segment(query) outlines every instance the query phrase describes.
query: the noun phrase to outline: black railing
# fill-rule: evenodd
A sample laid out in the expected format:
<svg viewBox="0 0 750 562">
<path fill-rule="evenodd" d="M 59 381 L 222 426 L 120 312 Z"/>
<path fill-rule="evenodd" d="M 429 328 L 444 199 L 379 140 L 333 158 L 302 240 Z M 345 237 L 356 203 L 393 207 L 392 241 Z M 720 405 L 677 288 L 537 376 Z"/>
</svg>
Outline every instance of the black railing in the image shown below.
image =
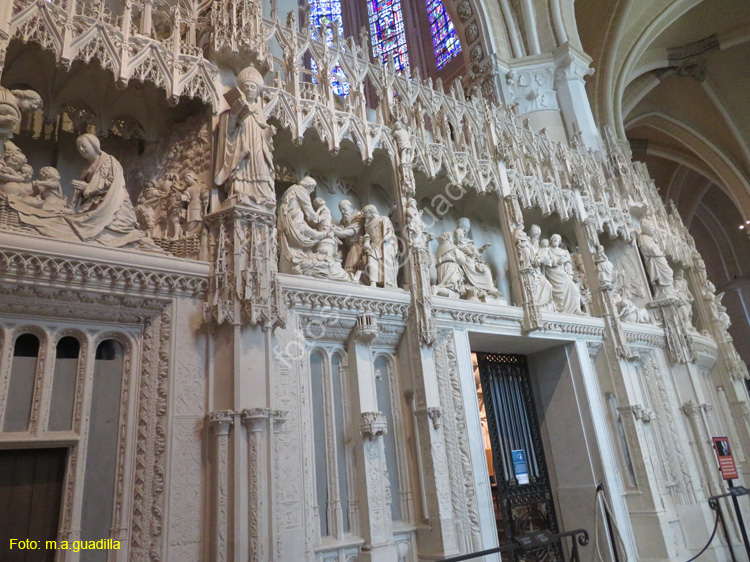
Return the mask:
<svg viewBox="0 0 750 562">
<path fill-rule="evenodd" d="M 735 508 L 743 540 L 748 558 L 750 561 L 750 541 L 748 541 L 747 532 L 745 528 L 737 498 L 744 495 L 750 495 L 750 490 L 740 486 L 734 487 L 729 479 L 730 491 L 727 493 L 709 497 L 708 502 L 709 507 L 717 513 L 717 518 L 713 533 L 709 542 L 700 554 L 709 546 L 715 535 L 716 530 L 716 526 L 720 523 L 723 530 L 732 562 L 737 562 L 731 541 L 732 539 L 727 528 L 725 519 L 718 500 L 725 498 L 731 498 Z"/>
<path fill-rule="evenodd" d="M 517 536 L 511 544 L 495 548 L 457 556 L 444 559 L 442 562 L 459 562 L 476 559 L 485 556 L 500 553 L 521 553 L 546 550 L 555 545 L 562 546 L 564 537 L 571 537 L 571 545 L 570 562 L 580 562 L 578 546 L 586 546 L 589 542 L 589 536 L 587 530 L 579 529 L 557 534 L 546 531 L 541 531 Z"/>
</svg>

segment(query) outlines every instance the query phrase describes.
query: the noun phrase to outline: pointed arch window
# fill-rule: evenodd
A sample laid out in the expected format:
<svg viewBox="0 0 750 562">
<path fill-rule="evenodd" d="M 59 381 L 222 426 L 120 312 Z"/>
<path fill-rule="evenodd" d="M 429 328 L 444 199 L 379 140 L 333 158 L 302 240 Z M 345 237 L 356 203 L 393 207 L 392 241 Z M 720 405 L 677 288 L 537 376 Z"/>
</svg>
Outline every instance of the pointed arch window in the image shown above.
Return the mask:
<svg viewBox="0 0 750 562">
<path fill-rule="evenodd" d="M 404 71 L 408 74 L 410 70 L 404 22 L 400 0 L 367 0 L 371 41 L 373 50 L 373 56 L 385 63 L 392 52 L 396 71 L 400 73 Z"/>
<path fill-rule="evenodd" d="M 309 0 L 310 8 L 310 16 L 311 34 L 314 39 L 319 40 L 318 31 L 322 28 L 326 30 L 326 35 L 325 40 L 328 46 L 333 46 L 334 36 L 333 28 L 336 27 L 340 38 L 344 39 L 344 32 L 341 8 L 341 0 Z M 338 65 L 332 70 L 331 83 L 332 87 L 335 93 L 340 96 L 345 96 L 349 93 L 350 89 L 349 83 L 340 65 Z M 317 74 L 318 68 L 316 62 L 311 59 L 311 70 Z"/>
<path fill-rule="evenodd" d="M 445 8 L 442 0 L 426 0 L 431 33 L 438 70 L 442 69 L 449 61 L 461 52 L 461 44 L 452 21 Z"/>
</svg>

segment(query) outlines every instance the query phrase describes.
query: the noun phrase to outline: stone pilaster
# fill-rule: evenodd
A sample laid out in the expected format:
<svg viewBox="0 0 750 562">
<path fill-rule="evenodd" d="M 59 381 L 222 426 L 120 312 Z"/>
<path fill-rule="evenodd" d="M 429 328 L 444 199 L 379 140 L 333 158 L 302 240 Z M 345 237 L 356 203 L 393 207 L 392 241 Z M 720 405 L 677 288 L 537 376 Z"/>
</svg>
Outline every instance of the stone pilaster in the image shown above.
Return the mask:
<svg viewBox="0 0 750 562">
<path fill-rule="evenodd" d="M 398 562 L 397 551 L 393 541 L 390 505 L 391 500 L 387 474 L 383 436 L 387 432 L 386 421 L 378 407 L 375 375 L 373 365 L 371 343 L 378 333 L 378 327 L 374 314 L 364 313 L 359 316 L 348 342 L 349 362 L 356 388 L 355 413 L 360 417 L 360 430 L 362 438 L 355 448 L 355 453 L 360 459 L 361 470 L 357 471 L 357 499 L 360 505 L 359 531 L 366 541 L 360 558 L 369 562 Z"/>
<path fill-rule="evenodd" d="M 459 554 L 451 496 L 450 476 L 444 436 L 441 426 L 441 409 L 434 352 L 433 348 L 419 343 L 414 322 L 410 317 L 407 327 L 407 333 L 401 344 L 403 351 L 409 350 L 414 388 L 414 394 L 412 398 L 412 408 L 415 419 L 415 425 L 423 503 L 423 517 L 426 524 L 417 528 L 417 541 L 420 554 L 431 557 L 443 557 Z"/>
</svg>

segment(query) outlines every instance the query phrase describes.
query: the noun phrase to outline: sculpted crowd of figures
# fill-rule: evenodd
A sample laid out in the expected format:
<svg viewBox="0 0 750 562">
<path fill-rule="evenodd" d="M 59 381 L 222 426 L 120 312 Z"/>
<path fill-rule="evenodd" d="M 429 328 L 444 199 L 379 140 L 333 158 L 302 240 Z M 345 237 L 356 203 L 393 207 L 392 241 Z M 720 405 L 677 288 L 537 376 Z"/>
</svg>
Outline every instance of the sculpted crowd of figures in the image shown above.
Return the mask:
<svg viewBox="0 0 750 562">
<path fill-rule="evenodd" d="M 286 189 L 278 203 L 279 272 L 386 288 L 398 288 L 400 259 L 407 245 L 427 251 L 431 243 L 436 244 L 432 258 L 436 277 L 432 289 L 433 295 L 487 302 L 500 296 L 497 281 L 483 255 L 490 243 L 477 247 L 472 238 L 469 218 L 458 219 L 455 229 L 434 237 L 426 228 L 416 200 L 408 195 L 403 201 L 403 242 L 390 219 L 371 203 L 358 210 L 349 199 L 337 204 L 341 219 L 336 224 L 324 199 L 313 197 L 316 180 L 308 176 Z M 134 206 L 129 195 L 121 162 L 103 150 L 96 135 L 80 134 L 75 143 L 84 163 L 79 180 L 72 180 L 73 200 L 66 200 L 59 171 L 51 165 L 40 168 L 36 174 L 22 151 L 3 134 L 0 163 L 0 196 L 17 215 L 19 222 L 46 236 L 67 240 L 93 242 L 112 247 L 133 247 L 150 251 L 161 251 L 152 239 L 176 240 L 203 232 L 203 219 L 209 212 L 211 190 L 195 171 L 176 174 L 166 171 L 163 179 L 146 181 Z M 277 207 L 272 140 L 277 128 L 267 122 L 262 107 L 263 77 L 254 67 L 247 67 L 238 74 L 236 87 L 225 95 L 230 107 L 218 119 L 213 181 L 227 193 L 225 205 L 238 203 L 272 214 Z M 533 224 L 526 233 L 522 224 L 512 230 L 520 269 L 531 273 L 535 301 L 539 310 L 578 315 L 590 314 L 591 294 L 581 255 L 567 250 L 559 233 L 542 239 L 540 226 Z M 653 219 L 642 218 L 637 243 L 655 300 L 676 298 L 682 323 L 693 332 L 693 297 L 682 269 L 673 270 L 661 247 Z M 600 288 L 610 290 L 618 319 L 628 322 L 649 323 L 654 321 L 649 311 L 635 305 L 628 283 L 618 282 L 617 274 L 602 246 L 597 246 L 593 257 Z M 34 92 L 10 92 L 3 89 L 0 104 L 10 120 L 3 131 L 11 131 L 22 109 L 39 110 L 42 98 Z M 410 164 L 413 156 L 410 135 L 401 119 L 397 119 L 392 132 L 401 164 Z M 722 331 L 729 327 L 729 318 L 712 286 L 707 286 L 703 296 Z"/>
</svg>

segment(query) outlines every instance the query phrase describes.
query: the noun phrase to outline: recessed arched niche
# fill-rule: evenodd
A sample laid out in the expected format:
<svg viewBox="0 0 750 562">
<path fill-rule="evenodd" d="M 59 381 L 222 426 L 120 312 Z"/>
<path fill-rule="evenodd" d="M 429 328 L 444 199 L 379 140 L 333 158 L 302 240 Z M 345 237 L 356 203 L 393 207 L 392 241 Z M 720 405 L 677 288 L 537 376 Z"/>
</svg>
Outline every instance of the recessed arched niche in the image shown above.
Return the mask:
<svg viewBox="0 0 750 562">
<path fill-rule="evenodd" d="M 429 244 L 430 252 L 434 256 L 439 245 L 437 238 L 443 232 L 455 233 L 461 218 L 469 219 L 470 231 L 464 234 L 472 239 L 477 249 L 489 244 L 481 253 L 482 259 L 490 269 L 495 287 L 499 289 L 501 299 L 508 301 L 510 293 L 510 283 L 508 277 L 508 258 L 505 241 L 500 220 L 500 200 L 498 194 L 492 192 L 478 193 L 471 186 L 457 185 L 450 182 L 443 176 L 431 181 L 422 174 L 415 174 L 417 183 L 417 207 L 422 213 L 422 219 L 428 231 L 434 238 Z M 431 282 L 434 286 L 437 281 L 437 271 L 434 265 L 431 269 Z"/>
<path fill-rule="evenodd" d="M 86 463 L 81 520 L 81 540 L 98 540 L 109 537 L 112 523 L 118 455 L 120 422 L 124 373 L 124 350 L 121 343 L 113 339 L 101 341 L 96 349 L 91 400 L 89 427 L 86 445 Z M 81 560 L 87 562 L 98 560 L 97 551 L 82 551 Z"/>
<path fill-rule="evenodd" d="M 18 336 L 15 341 L 11 366 L 10 381 L 3 424 L 3 432 L 20 432 L 27 431 L 29 427 L 40 348 L 40 340 L 35 334 L 25 333 Z"/>
<path fill-rule="evenodd" d="M 65 336 L 58 341 L 56 347 L 52 395 L 48 427 L 48 431 L 72 431 L 73 413 L 81 346 L 79 340 L 72 336 Z"/>
</svg>

